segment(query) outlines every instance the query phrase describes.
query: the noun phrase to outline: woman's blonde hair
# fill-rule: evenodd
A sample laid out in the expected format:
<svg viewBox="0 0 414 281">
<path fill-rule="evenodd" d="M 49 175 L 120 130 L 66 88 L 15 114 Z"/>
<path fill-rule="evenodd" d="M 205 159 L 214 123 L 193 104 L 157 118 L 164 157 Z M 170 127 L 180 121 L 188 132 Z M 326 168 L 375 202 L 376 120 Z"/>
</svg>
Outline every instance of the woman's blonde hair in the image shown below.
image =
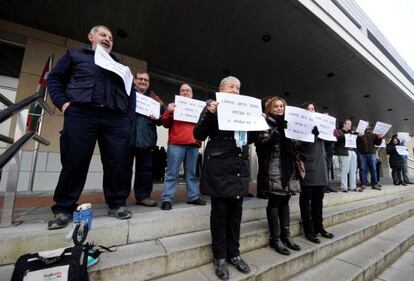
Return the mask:
<svg viewBox="0 0 414 281">
<path fill-rule="evenodd" d="M 285 100 L 283 98 L 276 96 L 271 98 L 266 102 L 264 114 L 269 115 L 272 111 L 277 101 L 281 101 L 283 103 L 284 107 L 284 109 L 286 108 L 287 104 Z"/>
</svg>

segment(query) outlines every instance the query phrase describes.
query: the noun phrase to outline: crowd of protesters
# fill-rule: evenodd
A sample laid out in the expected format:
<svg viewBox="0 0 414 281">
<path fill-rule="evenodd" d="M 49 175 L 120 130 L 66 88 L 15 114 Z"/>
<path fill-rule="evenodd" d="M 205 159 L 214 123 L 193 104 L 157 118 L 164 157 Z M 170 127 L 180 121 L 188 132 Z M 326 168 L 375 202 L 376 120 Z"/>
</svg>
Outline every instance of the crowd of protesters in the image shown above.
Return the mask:
<svg viewBox="0 0 414 281">
<path fill-rule="evenodd" d="M 158 203 L 151 198 L 154 177 L 164 182 L 164 191 L 161 196 L 160 209 L 167 211 L 172 209 L 181 165 L 183 165 L 186 184 L 187 204 L 206 205 L 200 194 L 210 196 L 211 208 L 210 226 L 215 273 L 222 280 L 229 280 L 228 262 L 244 273 L 250 273 L 250 267 L 240 256 L 239 245 L 243 200 L 249 193 L 250 170 L 249 163 L 249 144 L 255 144 L 259 164 L 257 178 L 257 197 L 267 200 L 266 213 L 270 235 L 268 244 L 280 254 L 289 255 L 291 250 L 298 251 L 302 248 L 291 238 L 289 199 L 299 192 L 299 204 L 305 238 L 314 243 L 321 243 L 318 235 L 330 239 L 335 236 L 323 226 L 323 193 L 336 191 L 329 185 L 334 176 L 332 156 L 337 154 L 340 165 L 340 188 L 342 192 L 354 191 L 361 192 L 369 186 L 376 191 L 381 189 L 377 168 L 377 146 L 381 144 L 384 136 L 373 133 L 369 125 L 364 133 L 358 133 L 356 149 L 345 146 L 345 134 L 355 134 L 350 119 L 343 120 L 334 132 L 337 142 L 328 142 L 320 138 L 317 125 L 313 128 L 314 142 L 306 142 L 289 139 L 285 134 L 287 124 L 285 117 L 286 101 L 278 96 L 262 98 L 263 113 L 269 129 L 260 132 L 228 131 L 218 129 L 217 101 L 209 100 L 196 123 L 174 120 L 175 103 L 165 105 L 150 85 L 150 75 L 146 72 L 136 72 L 130 91 L 126 90 L 122 79 L 116 74 L 94 64 L 94 52 L 99 43 L 115 61 L 119 61 L 111 52 L 113 44 L 111 31 L 106 26 L 95 26 L 88 35 L 92 48 L 68 50 L 53 69 L 47 80 L 49 92 L 54 104 L 64 115 L 64 124 L 60 139 L 62 169 L 54 196 L 53 217 L 48 224 L 48 229 L 59 229 L 67 226 L 71 221 L 87 177 L 89 166 L 96 142 L 99 146 L 103 165 L 103 187 L 105 200 L 109 208 L 108 215 L 120 219 L 128 219 L 133 215 L 126 206 L 127 199 L 133 187 L 137 206 L 155 207 Z M 397 147 L 401 142 L 395 134 L 386 146 L 394 185 L 410 185 L 407 173 L 407 158 L 399 154 Z M 137 95 L 144 95 L 160 103 L 160 117 L 148 116 L 136 112 Z M 218 88 L 221 93 L 240 94 L 241 81 L 230 75 L 221 81 Z M 157 148 L 157 126 L 163 126 L 168 129 L 168 151 Z M 193 95 L 191 84 L 183 83 L 179 89 L 179 95 L 191 99 Z M 200 149 L 202 142 L 207 140 L 200 172 L 200 184 L 196 174 L 200 161 Z M 305 102 L 301 107 L 311 112 L 317 112 L 317 106 L 312 102 Z M 132 185 L 133 165 L 135 159 L 135 177 Z M 357 169 L 361 183 L 357 186 Z M 368 183 L 368 170 L 371 178 Z"/>
</svg>

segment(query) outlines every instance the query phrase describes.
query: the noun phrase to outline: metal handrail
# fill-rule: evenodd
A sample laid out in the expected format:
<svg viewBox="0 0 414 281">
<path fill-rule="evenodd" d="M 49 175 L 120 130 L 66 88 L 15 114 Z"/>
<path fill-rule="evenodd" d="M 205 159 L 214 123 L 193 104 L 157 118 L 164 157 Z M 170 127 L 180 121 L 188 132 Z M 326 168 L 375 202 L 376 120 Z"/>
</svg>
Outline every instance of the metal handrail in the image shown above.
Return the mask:
<svg viewBox="0 0 414 281">
<path fill-rule="evenodd" d="M 0 103 L 5 104 L 3 105 L 9 106 L 13 104 L 13 102 L 11 101 L 6 97 L 2 94 L 0 92 Z"/>
<path fill-rule="evenodd" d="M 17 113 L 16 131 L 15 132 L 14 139 L 0 134 L 0 141 L 4 141 L 11 144 L 4 153 L 0 155 L 0 172 L 6 164 L 10 162 L 9 171 L 3 203 L 3 210 L 1 214 L 0 227 L 10 227 L 13 222 L 13 215 L 20 167 L 21 149 L 32 139 L 36 140 L 36 144 L 41 143 L 48 146 L 51 143 L 33 131 L 29 131 L 25 132 L 25 126 L 27 118 L 27 114 L 28 110 L 23 110 L 24 108 L 37 102 L 43 109 L 43 110 L 52 115 L 52 111 L 45 101 L 42 100 L 42 96 L 40 93 L 36 93 L 30 96 L 15 104 L 11 103 L 11 105 L 6 98 L 0 96 L 0 101 L 7 105 L 10 104 L 8 108 L 5 109 L 0 112 L 0 123 L 8 119 Z"/>
<path fill-rule="evenodd" d="M 15 104 L 10 105 L 9 107 L 5 109 L 0 112 L 0 123 L 4 122 L 6 120 L 23 109 L 29 105 L 30 105 L 38 100 L 42 97 L 40 93 L 36 93 L 26 98 Z"/>
<path fill-rule="evenodd" d="M 9 162 L 11 158 L 13 158 L 15 154 L 21 150 L 24 145 L 34 137 L 35 133 L 35 132 L 30 131 L 26 133 L 13 144 L 2 154 L 0 156 L 0 169 L 1 169 Z"/>
<path fill-rule="evenodd" d="M 14 139 L 10 137 L 6 136 L 2 134 L 0 134 L 0 141 L 10 144 L 13 144 L 14 143 Z"/>
</svg>

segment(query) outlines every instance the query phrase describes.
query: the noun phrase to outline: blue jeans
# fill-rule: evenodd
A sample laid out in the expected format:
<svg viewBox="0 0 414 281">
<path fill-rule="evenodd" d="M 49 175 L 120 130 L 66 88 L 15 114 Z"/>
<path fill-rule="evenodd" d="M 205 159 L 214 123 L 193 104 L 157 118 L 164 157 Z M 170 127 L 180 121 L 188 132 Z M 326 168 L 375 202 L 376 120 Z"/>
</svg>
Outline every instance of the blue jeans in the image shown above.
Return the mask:
<svg viewBox="0 0 414 281">
<path fill-rule="evenodd" d="M 360 154 L 360 169 L 361 185 L 367 185 L 367 178 L 368 168 L 369 168 L 371 176 L 371 186 L 378 184 L 376 168 L 376 155 L 374 154 Z"/>
<path fill-rule="evenodd" d="M 173 200 L 176 190 L 178 183 L 179 170 L 182 163 L 184 162 L 184 171 L 185 175 L 187 196 L 189 201 L 195 200 L 199 197 L 198 186 L 198 180 L 196 176 L 196 167 L 198 156 L 199 148 L 195 146 L 189 145 L 178 145 L 168 144 L 167 158 L 168 164 L 164 182 L 164 192 L 161 197 L 161 202 L 167 201 L 170 202 Z"/>
</svg>

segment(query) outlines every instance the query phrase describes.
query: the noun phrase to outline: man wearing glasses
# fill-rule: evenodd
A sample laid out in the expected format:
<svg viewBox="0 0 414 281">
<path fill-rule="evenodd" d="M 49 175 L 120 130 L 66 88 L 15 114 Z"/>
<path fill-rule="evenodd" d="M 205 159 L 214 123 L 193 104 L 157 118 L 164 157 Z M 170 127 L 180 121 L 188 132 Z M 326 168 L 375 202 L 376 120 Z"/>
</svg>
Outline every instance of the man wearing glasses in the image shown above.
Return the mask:
<svg viewBox="0 0 414 281">
<path fill-rule="evenodd" d="M 162 126 L 162 121 L 161 117 L 158 119 L 152 116 L 149 117 L 138 113 L 136 113 L 134 141 L 133 146 L 133 151 L 130 164 L 132 169 L 133 161 L 135 157 L 135 168 L 134 191 L 137 205 L 141 205 L 149 207 L 155 207 L 157 204 L 155 200 L 149 199 L 153 188 L 152 177 L 152 168 L 153 164 L 152 157 L 152 150 L 155 146 L 157 141 L 157 133 L 156 126 Z M 165 107 L 162 101 L 159 97 L 153 90 L 149 88 L 150 84 L 150 78 L 148 72 L 138 72 L 135 76 L 134 80 L 135 88 L 138 94 L 143 94 L 159 102 L 161 106 L 160 116 L 164 113 Z"/>
</svg>

